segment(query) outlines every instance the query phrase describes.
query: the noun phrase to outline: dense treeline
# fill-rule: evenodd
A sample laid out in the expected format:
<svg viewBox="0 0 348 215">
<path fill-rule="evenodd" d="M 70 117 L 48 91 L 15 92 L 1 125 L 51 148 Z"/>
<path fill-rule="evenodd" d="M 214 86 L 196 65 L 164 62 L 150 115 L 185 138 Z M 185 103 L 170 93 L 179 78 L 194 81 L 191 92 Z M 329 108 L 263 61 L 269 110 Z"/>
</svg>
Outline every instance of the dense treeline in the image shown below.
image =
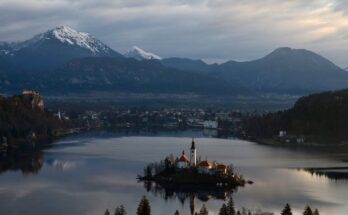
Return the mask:
<svg viewBox="0 0 348 215">
<path fill-rule="evenodd" d="M 303 136 L 310 140 L 317 142 L 330 140 L 335 142 L 348 141 L 348 133 L 346 132 L 348 128 L 348 89 L 345 90 L 315 94 L 300 98 L 296 103 L 293 108 L 283 111 L 261 115 L 255 115 L 244 118 L 243 125 L 245 131 L 248 136 L 259 138 L 259 137 L 270 138 L 277 134 L 281 130 L 287 131 L 289 135 Z"/>
<path fill-rule="evenodd" d="M 6 141 L 8 144 L 21 143 L 25 143 L 29 141 L 37 141 L 35 142 L 46 140 L 52 137 L 58 130 L 68 126 L 69 123 L 60 120 L 49 112 L 45 110 L 40 109 L 39 107 L 33 106 L 31 101 L 25 96 L 21 95 L 17 95 L 12 97 L 0 97 L 0 143 L 4 144 Z"/>
<path fill-rule="evenodd" d="M 258 209 L 254 212 L 245 208 L 242 208 L 242 210 L 237 210 L 236 211 L 234 202 L 232 198 L 229 198 L 228 202 L 223 204 L 220 209 L 218 213 L 218 215 L 274 215 L 274 213 L 272 212 L 263 211 L 260 209 Z M 149 200 L 144 195 L 138 205 L 136 214 L 139 215 L 151 215 L 151 208 Z M 310 206 L 307 205 L 304 209 L 303 214 L 304 215 L 320 215 L 318 209 L 312 210 Z M 123 205 L 119 205 L 121 206 L 116 207 L 114 214 L 115 215 L 127 215 L 126 209 Z M 292 210 L 289 204 L 286 204 L 284 208 L 281 212 L 280 215 L 293 215 Z M 209 211 L 207 207 L 206 207 L 204 203 L 199 211 L 194 213 L 196 215 L 209 215 Z M 111 215 L 110 211 L 107 208 L 104 214 L 105 215 Z M 179 211 L 177 209 L 174 213 L 174 215 L 180 215 Z M 167 213 L 170 214 L 170 212 Z"/>
</svg>

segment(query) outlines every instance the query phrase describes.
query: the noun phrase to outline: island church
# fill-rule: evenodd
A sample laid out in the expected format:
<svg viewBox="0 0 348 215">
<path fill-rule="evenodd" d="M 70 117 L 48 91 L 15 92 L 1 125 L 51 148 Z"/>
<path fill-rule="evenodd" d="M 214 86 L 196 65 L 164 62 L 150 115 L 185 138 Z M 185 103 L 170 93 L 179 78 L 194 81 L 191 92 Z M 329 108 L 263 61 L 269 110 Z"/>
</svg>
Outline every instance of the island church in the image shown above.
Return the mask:
<svg viewBox="0 0 348 215">
<path fill-rule="evenodd" d="M 196 145 L 194 139 L 192 139 L 192 141 L 190 151 L 190 156 L 189 160 L 185 153 L 185 151 L 183 151 L 181 156 L 176 161 L 176 168 L 179 170 L 183 170 L 188 169 L 197 168 L 199 174 L 217 174 L 219 173 L 222 174 L 226 174 L 227 170 L 227 169 L 226 165 L 222 164 L 212 163 L 207 160 L 199 161 L 197 165 L 197 156 Z"/>
</svg>

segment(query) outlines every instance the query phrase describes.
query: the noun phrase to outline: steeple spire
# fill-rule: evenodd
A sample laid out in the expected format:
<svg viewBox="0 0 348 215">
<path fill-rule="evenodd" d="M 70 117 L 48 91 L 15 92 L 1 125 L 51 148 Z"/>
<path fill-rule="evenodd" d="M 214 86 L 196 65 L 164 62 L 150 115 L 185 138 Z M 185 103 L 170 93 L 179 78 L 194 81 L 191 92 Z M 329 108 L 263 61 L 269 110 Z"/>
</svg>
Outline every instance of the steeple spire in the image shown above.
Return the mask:
<svg viewBox="0 0 348 215">
<path fill-rule="evenodd" d="M 195 167 L 196 165 L 196 150 L 194 138 L 192 138 L 192 142 L 190 152 L 190 163 L 191 167 Z"/>
<path fill-rule="evenodd" d="M 192 138 L 191 150 L 195 149 L 195 145 L 194 138 Z"/>
</svg>

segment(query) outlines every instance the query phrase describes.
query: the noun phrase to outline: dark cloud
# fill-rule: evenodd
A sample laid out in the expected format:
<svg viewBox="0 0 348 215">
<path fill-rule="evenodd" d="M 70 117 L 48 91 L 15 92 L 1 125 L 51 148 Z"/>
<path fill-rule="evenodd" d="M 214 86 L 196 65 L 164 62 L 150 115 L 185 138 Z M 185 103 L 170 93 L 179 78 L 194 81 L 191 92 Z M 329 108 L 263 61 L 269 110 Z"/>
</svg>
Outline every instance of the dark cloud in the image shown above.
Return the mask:
<svg viewBox="0 0 348 215">
<path fill-rule="evenodd" d="M 27 39 L 33 35 L 62 24 L 68 25 L 79 30 L 91 33 L 118 51 L 123 52 L 132 46 L 136 45 L 165 57 L 172 56 L 180 56 L 221 61 L 230 59 L 243 60 L 255 59 L 264 55 L 276 48 L 282 46 L 290 46 L 296 48 L 307 48 L 324 55 L 340 65 L 344 66 L 348 65 L 344 53 L 348 48 L 347 32 L 348 17 L 346 13 L 348 6 L 343 0 L 314 0 L 310 1 L 292 0 L 266 0 L 262 1 L 254 0 L 117 0 L 113 1 L 107 0 L 0 0 L 0 40 L 10 41 Z"/>
</svg>

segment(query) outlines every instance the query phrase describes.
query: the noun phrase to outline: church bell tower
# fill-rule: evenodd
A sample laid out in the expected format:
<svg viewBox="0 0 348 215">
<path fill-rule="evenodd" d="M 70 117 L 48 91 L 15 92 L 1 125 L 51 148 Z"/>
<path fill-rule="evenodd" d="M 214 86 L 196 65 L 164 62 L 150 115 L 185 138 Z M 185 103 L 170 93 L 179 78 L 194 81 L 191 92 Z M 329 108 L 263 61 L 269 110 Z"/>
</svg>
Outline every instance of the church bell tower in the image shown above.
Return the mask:
<svg viewBox="0 0 348 215">
<path fill-rule="evenodd" d="M 190 151 L 190 163 L 191 167 L 195 167 L 196 165 L 196 149 L 194 139 L 192 139 L 192 143 Z"/>
</svg>

